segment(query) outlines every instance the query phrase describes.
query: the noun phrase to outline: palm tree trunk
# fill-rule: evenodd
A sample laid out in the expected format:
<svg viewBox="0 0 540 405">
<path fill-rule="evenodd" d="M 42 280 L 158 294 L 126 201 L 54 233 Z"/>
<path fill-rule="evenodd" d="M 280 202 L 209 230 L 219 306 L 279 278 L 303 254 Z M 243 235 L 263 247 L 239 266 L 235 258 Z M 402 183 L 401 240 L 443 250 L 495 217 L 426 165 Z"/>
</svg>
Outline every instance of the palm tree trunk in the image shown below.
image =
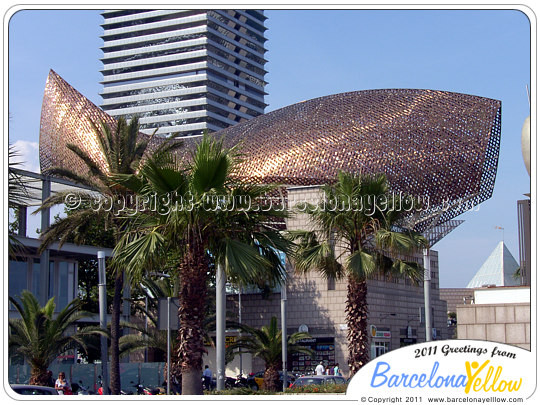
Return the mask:
<svg viewBox="0 0 540 405">
<path fill-rule="evenodd" d="M 170 367 L 171 377 L 171 381 L 177 380 L 181 387 L 182 379 L 182 375 L 181 364 L 178 357 L 178 352 L 177 348 L 178 344 L 178 338 L 175 345 L 174 343 L 171 352 L 171 363 Z M 164 375 L 164 381 L 167 381 L 167 365 L 165 362 Z"/>
<path fill-rule="evenodd" d="M 123 271 L 117 271 L 116 274 L 114 286 L 114 293 L 111 317 L 111 358 L 110 381 L 111 394 L 116 395 L 120 395 L 121 385 L 120 375 L 119 354 L 120 324 L 120 317 L 123 286 Z"/>
<path fill-rule="evenodd" d="M 179 267 L 180 273 L 179 311 L 179 323 L 177 355 L 181 366 L 182 378 L 182 395 L 203 395 L 202 379 L 202 355 L 207 352 L 204 346 L 203 339 L 204 334 L 203 323 L 205 316 L 205 310 L 207 290 L 207 277 L 208 267 L 203 244 L 193 240 L 186 248 L 186 253 L 182 259 Z"/>
<path fill-rule="evenodd" d="M 31 369 L 31 374 L 29 382 L 30 385 L 32 385 L 47 386 L 49 378 L 48 379 L 47 371 L 47 367 L 45 366 L 41 366 L 33 365 Z"/>
<path fill-rule="evenodd" d="M 368 327 L 367 323 L 368 317 L 367 292 L 367 280 L 359 280 L 351 275 L 348 280 L 348 288 L 346 306 L 346 320 L 348 328 L 348 351 L 349 357 L 348 362 L 351 377 L 363 366 L 370 360 L 370 352 L 368 334 Z"/>
<path fill-rule="evenodd" d="M 275 392 L 279 390 L 279 372 L 280 364 L 273 364 L 269 365 L 265 371 L 263 379 L 263 388 L 269 391 Z"/>
</svg>

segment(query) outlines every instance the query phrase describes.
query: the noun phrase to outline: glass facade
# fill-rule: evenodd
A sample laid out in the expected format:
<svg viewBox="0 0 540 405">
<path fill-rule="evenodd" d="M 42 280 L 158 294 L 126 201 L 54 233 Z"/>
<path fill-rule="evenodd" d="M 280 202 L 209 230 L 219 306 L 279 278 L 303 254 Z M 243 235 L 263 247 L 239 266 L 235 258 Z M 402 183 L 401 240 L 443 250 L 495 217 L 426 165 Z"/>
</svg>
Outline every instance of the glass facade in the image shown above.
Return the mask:
<svg viewBox="0 0 540 405">
<path fill-rule="evenodd" d="M 64 260 L 51 260 L 49 263 L 48 287 L 44 290 L 48 292 L 46 300 L 55 297 L 56 308 L 61 309 L 67 306 L 77 295 L 77 287 L 76 262 Z M 9 296 L 14 297 L 20 296 L 21 292 L 28 289 L 40 302 L 43 297 L 41 297 L 41 274 L 40 259 L 31 257 L 26 260 L 9 260 L 8 281 Z M 15 308 L 10 305 L 10 310 Z"/>
<path fill-rule="evenodd" d="M 28 289 L 28 263 L 25 261 L 9 260 L 8 279 L 8 290 L 9 296 L 15 298 L 20 295 L 22 291 Z"/>
<path fill-rule="evenodd" d="M 68 303 L 68 262 L 59 262 L 58 275 L 58 290 L 56 303 L 58 308 L 64 308 Z"/>
<path fill-rule="evenodd" d="M 40 263 L 40 259 L 35 258 L 33 259 L 32 268 L 31 283 L 32 283 L 30 292 L 31 291 L 38 300 L 39 300 L 41 295 L 40 290 L 40 278 L 41 274 Z"/>
</svg>

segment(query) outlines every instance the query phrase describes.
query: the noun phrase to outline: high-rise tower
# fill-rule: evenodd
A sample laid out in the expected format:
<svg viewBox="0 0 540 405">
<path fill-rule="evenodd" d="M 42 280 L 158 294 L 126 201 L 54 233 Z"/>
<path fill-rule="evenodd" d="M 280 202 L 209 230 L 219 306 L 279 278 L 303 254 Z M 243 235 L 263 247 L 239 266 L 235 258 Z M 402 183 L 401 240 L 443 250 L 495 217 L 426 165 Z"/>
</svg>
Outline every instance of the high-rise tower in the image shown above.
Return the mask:
<svg viewBox="0 0 540 405">
<path fill-rule="evenodd" d="M 158 127 L 158 134 L 176 133 L 180 136 L 197 135 L 222 129 L 264 113 L 265 59 L 265 18 L 263 10 L 107 10 L 103 12 L 103 73 L 102 109 L 112 116 L 125 116 L 129 118 L 136 114 L 140 117 L 141 131 L 152 132 Z"/>
</svg>

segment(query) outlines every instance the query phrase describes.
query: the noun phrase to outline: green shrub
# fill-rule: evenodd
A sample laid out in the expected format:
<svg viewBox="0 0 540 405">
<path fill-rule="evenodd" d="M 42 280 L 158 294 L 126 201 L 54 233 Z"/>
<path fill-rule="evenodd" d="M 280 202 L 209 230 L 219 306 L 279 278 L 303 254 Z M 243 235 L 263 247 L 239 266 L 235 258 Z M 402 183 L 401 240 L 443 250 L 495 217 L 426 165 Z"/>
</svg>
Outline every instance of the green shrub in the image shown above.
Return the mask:
<svg viewBox="0 0 540 405">
<path fill-rule="evenodd" d="M 204 391 L 205 395 L 275 395 L 276 392 L 261 390 L 255 391 L 248 387 L 241 388 L 236 388 L 218 391 L 212 390 L 214 391 Z"/>
<path fill-rule="evenodd" d="M 287 388 L 285 393 L 292 393 L 296 394 L 301 393 L 345 393 L 347 389 L 347 384 L 321 384 L 319 385 L 315 384 L 313 385 L 309 385 L 301 386 L 293 388 Z"/>
</svg>

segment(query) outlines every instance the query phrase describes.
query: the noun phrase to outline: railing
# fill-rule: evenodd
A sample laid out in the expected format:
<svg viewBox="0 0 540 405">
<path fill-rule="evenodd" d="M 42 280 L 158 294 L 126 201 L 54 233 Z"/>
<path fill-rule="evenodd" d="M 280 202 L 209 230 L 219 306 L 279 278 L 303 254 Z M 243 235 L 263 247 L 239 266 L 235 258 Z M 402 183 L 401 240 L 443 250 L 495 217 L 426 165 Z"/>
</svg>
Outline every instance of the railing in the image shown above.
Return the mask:
<svg viewBox="0 0 540 405">
<path fill-rule="evenodd" d="M 135 384 L 142 384 L 143 386 L 156 387 L 161 386 L 164 381 L 164 368 L 166 363 L 120 363 L 121 389 L 127 391 L 136 392 Z M 53 378 L 56 379 L 60 371 L 64 372 L 70 384 L 76 383 L 88 387 L 90 391 L 96 392 L 99 387 L 99 377 L 101 374 L 101 364 L 54 364 L 49 367 L 53 374 Z M 30 366 L 26 365 L 16 365 L 12 366 L 8 366 L 8 376 L 10 384 L 28 384 L 30 377 Z"/>
</svg>

